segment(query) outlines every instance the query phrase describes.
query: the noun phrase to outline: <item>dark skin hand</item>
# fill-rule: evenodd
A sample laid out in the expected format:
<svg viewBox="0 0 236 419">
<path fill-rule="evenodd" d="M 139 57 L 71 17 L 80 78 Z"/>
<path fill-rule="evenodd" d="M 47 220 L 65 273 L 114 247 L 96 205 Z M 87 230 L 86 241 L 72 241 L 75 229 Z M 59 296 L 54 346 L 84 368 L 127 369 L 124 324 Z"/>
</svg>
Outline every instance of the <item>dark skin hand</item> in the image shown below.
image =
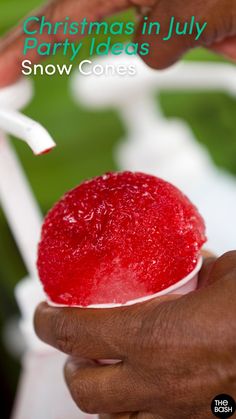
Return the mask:
<svg viewBox="0 0 236 419">
<path fill-rule="evenodd" d="M 123 308 L 94 310 L 90 309 L 52 308 L 43 302 L 38 308 L 35 315 L 35 331 L 42 340 L 70 356 L 65 367 L 65 378 L 73 399 L 84 412 L 106 414 L 104 418 L 126 419 L 130 418 L 145 419 L 202 419 L 213 418 L 210 410 L 211 400 L 218 394 L 227 393 L 236 399 L 236 251 L 226 254 L 217 260 L 211 258 L 206 261 L 200 274 L 199 290 L 182 297 L 174 296 L 157 299 L 141 304 Z M 115 365 L 103 366 L 94 361 L 99 359 L 118 359 L 122 361 Z"/>
<path fill-rule="evenodd" d="M 197 46 L 202 46 L 210 48 L 222 54 L 231 59 L 236 60 L 236 0 L 158 0 L 53 0 L 46 4 L 40 11 L 32 13 L 39 16 L 43 15 L 52 22 L 64 20 L 66 16 L 70 16 L 74 20 L 80 20 L 86 17 L 89 21 L 100 20 L 112 14 L 132 7 L 136 7 L 140 16 L 144 15 L 149 17 L 149 21 L 160 21 L 162 29 L 161 35 L 165 36 L 167 32 L 170 20 L 173 15 L 179 22 L 189 21 L 193 15 L 200 22 L 207 21 L 208 25 L 203 35 L 198 42 L 194 41 L 195 34 L 192 36 L 176 36 L 166 43 L 161 40 L 162 36 L 141 36 L 139 26 L 136 35 L 136 40 L 140 42 L 147 42 L 151 44 L 151 50 L 149 55 L 145 59 L 148 65 L 158 69 L 162 69 L 167 67 L 179 59 L 188 50 Z M 21 68 L 23 44 L 25 37 L 22 30 L 22 24 L 4 37 L 0 43 L 0 87 L 7 85 L 15 81 L 21 74 Z M 52 41 L 57 42 L 63 40 L 63 35 L 60 34 L 50 39 L 50 36 L 44 36 L 42 41 L 47 42 Z M 33 62 L 37 62 L 40 58 L 35 52 L 31 52 L 26 57 Z"/>
<path fill-rule="evenodd" d="M 38 307 L 35 317 L 35 329 L 41 339 L 70 356 L 65 368 L 65 377 L 73 398 L 81 409 L 90 413 L 106 413 L 106 418 L 169 419 L 203 419 L 211 418 L 210 405 L 212 398 L 221 393 L 227 393 L 236 398 L 236 252 L 231 252 L 216 261 L 208 260 L 203 267 L 200 277 L 200 290 L 183 297 L 169 297 L 130 307 L 109 310 L 62 309 L 49 307 L 45 302 Z M 73 20 L 79 20 L 86 16 L 88 20 L 100 20 L 107 16 L 134 6 L 138 7 L 138 14 L 148 16 L 150 20 L 161 22 L 163 36 L 167 33 L 169 23 L 171 16 L 182 22 L 189 20 L 194 15 L 199 22 L 208 21 L 208 27 L 198 42 L 194 41 L 194 37 L 175 37 L 170 41 L 161 43 L 161 37 L 145 37 L 140 34 L 140 25 L 137 29 L 136 41 L 151 43 L 151 52 L 145 59 L 148 65 L 160 69 L 167 67 L 179 59 L 186 51 L 197 46 L 206 46 L 236 61 L 236 0 L 88 0 L 53 0 L 33 15 L 45 15 L 47 19 L 53 22 L 64 20 L 65 16 L 73 17 Z M 0 87 L 5 86 L 17 80 L 21 73 L 22 49 L 24 38 L 21 25 L 3 38 L 0 44 Z M 105 366 L 99 365 L 94 359 L 120 359 L 120 364 Z M 31 53 L 26 57 L 34 62 L 40 60 L 38 55 Z M 63 35 L 53 38 L 55 42 L 63 40 Z M 44 42 L 52 41 L 48 35 Z"/>
</svg>

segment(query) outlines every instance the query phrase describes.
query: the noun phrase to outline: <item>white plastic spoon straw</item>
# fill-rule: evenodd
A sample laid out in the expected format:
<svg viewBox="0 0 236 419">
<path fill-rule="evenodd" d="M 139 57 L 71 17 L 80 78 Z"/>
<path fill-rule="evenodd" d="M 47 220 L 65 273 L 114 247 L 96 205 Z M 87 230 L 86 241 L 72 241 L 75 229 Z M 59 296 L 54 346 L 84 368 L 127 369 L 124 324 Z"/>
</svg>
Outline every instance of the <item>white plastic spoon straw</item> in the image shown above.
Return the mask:
<svg viewBox="0 0 236 419">
<path fill-rule="evenodd" d="M 33 151 L 35 155 L 39 155 L 44 153 L 53 148 L 55 144 L 51 137 L 45 129 L 40 124 L 36 122 L 24 115 L 16 111 L 6 110 L 0 109 L 0 128 L 4 131 L 26 142 Z"/>
<path fill-rule="evenodd" d="M 26 80 L 21 80 L 13 86 L 0 90 L 0 202 L 22 256 L 31 278 L 36 278 L 36 270 L 35 266 L 37 245 L 39 238 L 42 219 L 39 208 L 34 197 L 29 184 L 23 171 L 16 155 L 8 140 L 7 134 L 11 134 L 27 143 L 36 155 L 41 154 L 49 150 L 56 145 L 46 130 L 39 124 L 15 110 L 26 105 L 32 94 L 32 89 Z"/>
<path fill-rule="evenodd" d="M 36 274 L 35 270 L 36 250 L 37 242 L 39 238 L 41 222 L 41 217 L 39 209 L 34 199 L 27 181 L 17 158 L 4 133 L 0 133 L 0 202 L 6 216 L 8 222 L 20 251 L 30 277 L 35 278 Z"/>
</svg>

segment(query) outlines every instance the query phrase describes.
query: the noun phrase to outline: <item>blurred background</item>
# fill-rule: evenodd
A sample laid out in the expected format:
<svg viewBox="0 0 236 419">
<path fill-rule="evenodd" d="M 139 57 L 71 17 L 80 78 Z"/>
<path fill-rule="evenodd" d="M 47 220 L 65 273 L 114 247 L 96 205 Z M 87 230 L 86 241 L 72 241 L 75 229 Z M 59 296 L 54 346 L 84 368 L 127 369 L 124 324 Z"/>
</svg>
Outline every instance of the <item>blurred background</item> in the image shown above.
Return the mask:
<svg viewBox="0 0 236 419">
<path fill-rule="evenodd" d="M 31 183 L 32 187 L 44 214 L 61 195 L 84 179 L 109 171 L 117 169 L 113 156 L 113 149 L 125 134 L 125 128 L 118 114 L 113 110 L 90 111 L 74 103 L 69 92 L 67 77 L 44 77 L 34 77 L 35 91 L 35 97 L 30 106 L 26 109 L 25 113 L 45 126 L 57 143 L 57 148 L 50 154 L 35 158 L 30 150 L 23 144 L 13 143 Z M 229 172 L 236 175 L 236 126 L 235 121 L 236 113 L 235 100 L 226 94 L 215 92 L 172 92 L 161 92 L 161 105 L 166 117 L 178 117 L 188 122 L 197 139 L 207 147 L 215 163 Z M 6 346 L 4 336 L 6 336 L 6 327 L 13 323 L 19 314 L 14 298 L 14 288 L 17 282 L 27 274 L 0 207 L 0 390 L 1 418 L 8 418 L 14 398 L 20 370 L 19 360 Z M 38 0 L 0 0 L 0 35 L 4 33 L 33 8 L 42 3 Z M 188 54 L 185 60 L 210 61 L 224 61 L 215 55 L 207 51 L 199 49 Z M 133 18 L 132 11 L 121 16 L 125 19 L 129 20 Z M 62 57 L 57 57 L 57 62 L 62 61 Z M 50 57 L 50 62 L 55 61 Z"/>
</svg>

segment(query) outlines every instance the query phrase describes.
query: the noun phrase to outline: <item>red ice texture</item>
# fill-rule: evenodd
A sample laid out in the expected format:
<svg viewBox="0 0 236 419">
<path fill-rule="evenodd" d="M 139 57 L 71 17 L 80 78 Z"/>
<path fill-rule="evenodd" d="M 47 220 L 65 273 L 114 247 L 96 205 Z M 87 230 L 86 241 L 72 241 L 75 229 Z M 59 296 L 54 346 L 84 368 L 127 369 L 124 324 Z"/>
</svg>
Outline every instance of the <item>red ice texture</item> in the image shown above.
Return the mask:
<svg viewBox="0 0 236 419">
<path fill-rule="evenodd" d="M 137 298 L 151 295 L 169 287 L 183 278 L 195 268 L 198 261 L 201 247 L 206 240 L 204 222 L 195 206 L 173 185 L 153 176 L 141 173 L 122 172 L 124 173 L 109 173 L 85 182 L 69 192 L 51 209 L 44 222 L 38 256 L 38 271 L 46 292 L 52 302 L 70 306 L 84 306 L 115 303 L 122 304 Z"/>
</svg>

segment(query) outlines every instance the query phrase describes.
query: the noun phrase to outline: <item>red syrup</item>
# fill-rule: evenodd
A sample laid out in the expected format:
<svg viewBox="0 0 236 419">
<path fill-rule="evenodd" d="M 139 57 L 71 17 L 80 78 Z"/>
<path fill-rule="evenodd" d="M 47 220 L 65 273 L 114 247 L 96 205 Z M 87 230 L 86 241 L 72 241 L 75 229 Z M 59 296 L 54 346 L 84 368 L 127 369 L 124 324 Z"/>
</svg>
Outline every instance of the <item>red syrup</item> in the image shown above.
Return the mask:
<svg viewBox="0 0 236 419">
<path fill-rule="evenodd" d="M 121 173 L 111 173 L 86 181 L 66 194 L 50 211 L 44 221 L 38 253 L 38 271 L 46 293 L 53 303 L 71 306 L 84 306 L 103 304 L 123 304 L 131 300 L 154 294 L 167 288 L 176 283 L 193 271 L 197 264 L 202 246 L 206 240 L 204 222 L 197 209 L 182 192 L 168 182 L 150 175 L 140 173 L 125 172 Z"/>
</svg>

